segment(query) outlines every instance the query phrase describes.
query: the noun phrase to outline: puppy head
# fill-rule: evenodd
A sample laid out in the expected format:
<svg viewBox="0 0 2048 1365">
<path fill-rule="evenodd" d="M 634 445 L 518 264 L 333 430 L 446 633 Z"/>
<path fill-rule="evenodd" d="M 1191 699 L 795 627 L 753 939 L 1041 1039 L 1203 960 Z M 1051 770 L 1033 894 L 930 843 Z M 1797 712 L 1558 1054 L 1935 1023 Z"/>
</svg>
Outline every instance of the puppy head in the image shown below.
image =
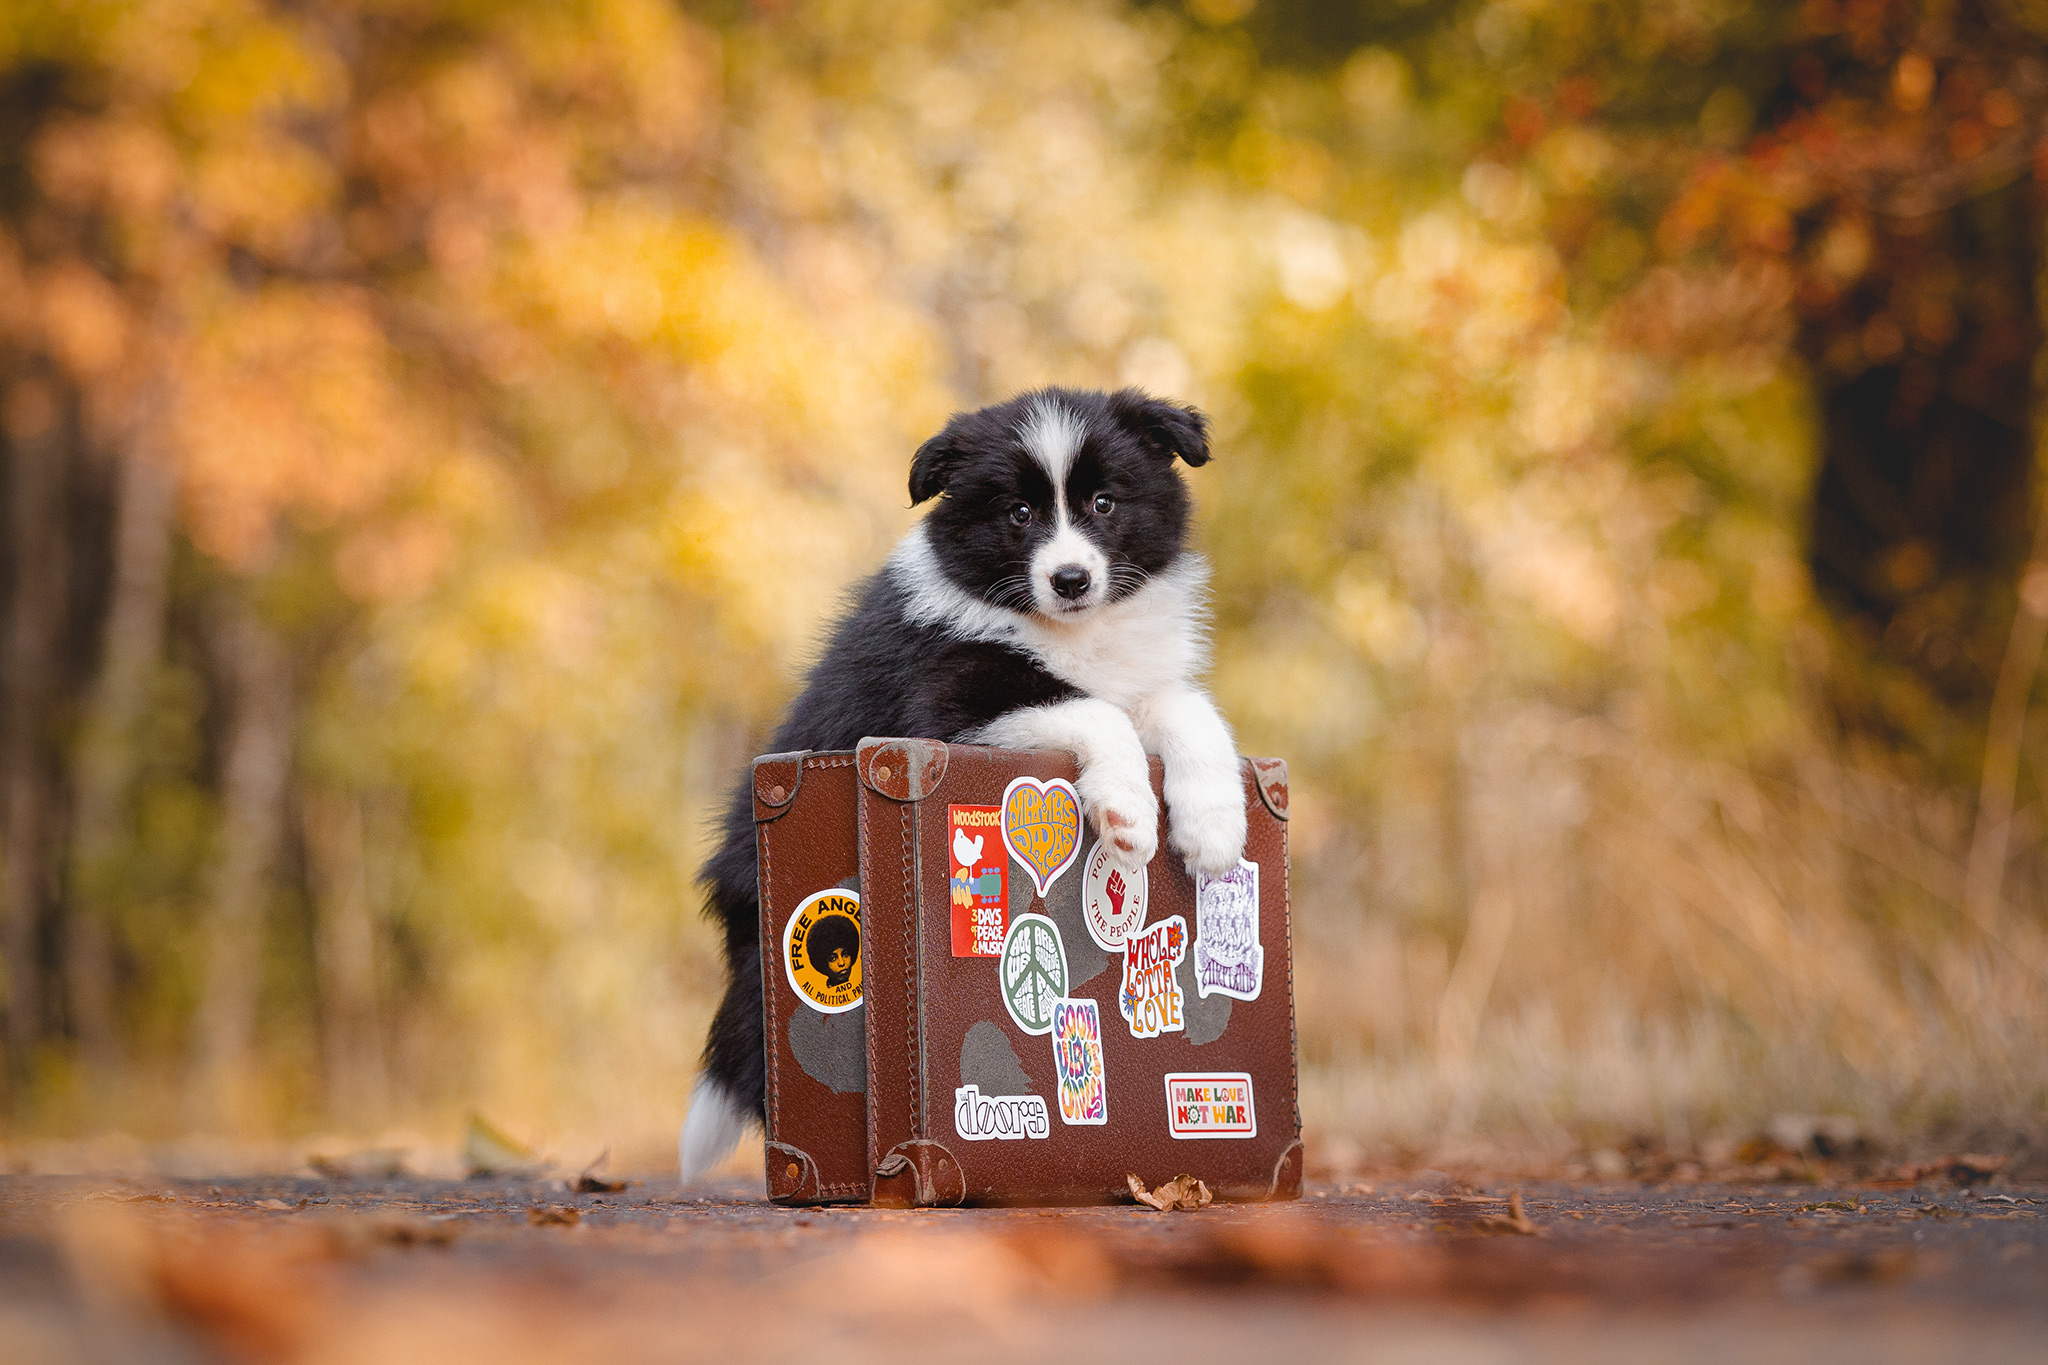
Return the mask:
<svg viewBox="0 0 2048 1365">
<path fill-rule="evenodd" d="M 1206 420 L 1199 412 L 1126 389 L 1113 395 L 1048 387 L 979 411 L 957 415 L 916 453 L 909 480 L 913 504 L 939 498 L 926 520 L 926 538 L 948 579 L 997 608 L 1074 622 L 1138 589 L 1148 577 L 1171 564 L 1185 548 L 1189 501 L 1173 460 L 1196 467 L 1209 461 Z"/>
</svg>

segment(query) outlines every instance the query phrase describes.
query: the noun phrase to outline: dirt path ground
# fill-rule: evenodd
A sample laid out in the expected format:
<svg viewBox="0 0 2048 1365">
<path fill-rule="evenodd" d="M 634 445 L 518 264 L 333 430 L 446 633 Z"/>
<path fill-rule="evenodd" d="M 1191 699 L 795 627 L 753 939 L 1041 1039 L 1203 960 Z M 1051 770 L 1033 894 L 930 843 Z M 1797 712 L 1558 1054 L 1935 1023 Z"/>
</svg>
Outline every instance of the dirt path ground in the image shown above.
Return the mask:
<svg viewBox="0 0 2048 1365">
<path fill-rule="evenodd" d="M 1519 1224 L 1503 1187 L 1421 1176 L 1315 1188 L 1299 1205 L 1157 1213 L 1144 1209 L 903 1211 L 778 1209 L 743 1196 L 690 1197 L 658 1178 L 606 1194 L 570 1194 L 562 1182 L 250 1179 L 219 1183 L 0 1177 L 0 1361 L 498 1362 L 788 1359 L 881 1362 L 1318 1360 L 1579 1361 L 2040 1361 L 2048 1358 L 2048 1187 L 1527 1184 Z"/>
</svg>

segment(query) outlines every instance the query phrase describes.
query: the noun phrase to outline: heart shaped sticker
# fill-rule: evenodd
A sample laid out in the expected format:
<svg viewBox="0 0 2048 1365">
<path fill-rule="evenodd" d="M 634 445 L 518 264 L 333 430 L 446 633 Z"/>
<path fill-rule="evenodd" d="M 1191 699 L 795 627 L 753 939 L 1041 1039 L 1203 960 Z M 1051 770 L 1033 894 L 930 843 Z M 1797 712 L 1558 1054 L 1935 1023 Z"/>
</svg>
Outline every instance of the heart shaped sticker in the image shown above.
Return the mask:
<svg viewBox="0 0 2048 1365">
<path fill-rule="evenodd" d="M 1012 779 L 1004 792 L 1001 832 L 1006 846 L 1032 877 L 1038 896 L 1042 899 L 1056 880 L 1073 861 L 1080 847 L 1079 801 L 1072 785 L 1063 780 L 1041 781 L 1028 776 Z"/>
</svg>

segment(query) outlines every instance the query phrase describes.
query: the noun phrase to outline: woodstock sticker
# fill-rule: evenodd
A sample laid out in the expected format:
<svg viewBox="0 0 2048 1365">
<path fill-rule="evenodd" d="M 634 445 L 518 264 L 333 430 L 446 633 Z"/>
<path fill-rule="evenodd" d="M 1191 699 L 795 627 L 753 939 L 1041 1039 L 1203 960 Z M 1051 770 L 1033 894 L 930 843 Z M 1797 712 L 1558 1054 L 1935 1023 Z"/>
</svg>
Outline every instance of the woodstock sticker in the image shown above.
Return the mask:
<svg viewBox="0 0 2048 1365">
<path fill-rule="evenodd" d="M 1184 996 L 1176 978 L 1176 970 L 1186 952 L 1187 934 L 1185 919 L 1177 914 L 1148 927 L 1126 940 L 1124 947 L 1124 971 L 1117 1005 L 1134 1038 L 1152 1038 L 1164 1033 L 1185 1030 Z"/>
<path fill-rule="evenodd" d="M 952 954 L 956 957 L 999 957 L 1009 925 L 1007 884 L 1009 859 L 1001 834 L 1002 808 L 997 806 L 957 806 L 948 806 L 948 844 L 950 873 Z"/>
<path fill-rule="evenodd" d="M 977 1085 L 957 1087 L 955 1094 L 954 1124 L 958 1136 L 967 1141 L 1045 1139 L 1050 1133 L 1048 1110 L 1043 1098 L 1037 1095 L 981 1096 Z"/>
<path fill-rule="evenodd" d="M 1040 899 L 1074 860 L 1080 846 L 1079 801 L 1072 784 L 1060 779 L 1045 781 L 1022 775 L 1012 780 L 1005 789 L 1002 808 L 1002 834 L 1005 845 L 1030 875 Z"/>
<path fill-rule="evenodd" d="M 1060 1119 L 1067 1125 L 1106 1125 L 1106 1087 L 1099 1008 L 1095 999 L 1062 999 L 1055 1002 L 1052 1033 Z"/>
<path fill-rule="evenodd" d="M 1259 941 L 1259 870 L 1257 865 L 1241 858 L 1235 868 L 1219 877 L 1198 874 L 1196 880 L 1197 931 L 1194 952 L 1194 976 L 1199 997 L 1220 994 L 1247 1001 L 1259 999 L 1263 976 L 1263 948 Z"/>
</svg>

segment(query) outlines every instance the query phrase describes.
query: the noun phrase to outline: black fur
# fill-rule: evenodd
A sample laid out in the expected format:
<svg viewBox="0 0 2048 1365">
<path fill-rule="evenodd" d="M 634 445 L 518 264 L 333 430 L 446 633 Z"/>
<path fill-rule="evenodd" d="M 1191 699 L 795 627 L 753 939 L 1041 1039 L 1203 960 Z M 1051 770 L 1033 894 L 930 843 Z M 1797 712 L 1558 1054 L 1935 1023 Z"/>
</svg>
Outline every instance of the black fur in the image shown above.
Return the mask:
<svg viewBox="0 0 2048 1365">
<path fill-rule="evenodd" d="M 1074 523 L 1110 560 L 1109 598 L 1127 595 L 1182 553 L 1189 501 L 1172 459 L 1199 466 L 1209 459 L 1206 421 L 1198 412 L 1127 390 L 1115 395 L 1050 388 L 954 418 L 914 455 L 909 484 L 913 504 L 940 499 L 927 516 L 928 539 L 947 578 L 970 595 L 1010 610 L 1030 611 L 1030 598 L 1016 587 L 1054 523 L 1054 492 L 1042 466 L 1026 452 L 1019 434 L 1033 402 L 1058 401 L 1082 420 L 1085 436 L 1068 472 L 1065 492 Z M 767 751 L 847 750 L 868 736 L 921 737 L 955 741 L 1013 709 L 1072 699 L 1078 693 L 1019 649 L 953 638 L 938 626 L 905 620 L 905 592 L 885 569 L 861 585 Z M 729 982 L 705 1047 L 704 1066 L 740 1108 L 762 1116 L 765 1058 L 752 774 L 743 774 L 726 809 L 721 845 L 702 871 L 711 913 L 723 927 Z M 1113 499 L 1109 513 L 1094 511 L 1099 493 Z M 1022 525 L 1016 515 L 1020 504 L 1032 512 Z"/>
</svg>

